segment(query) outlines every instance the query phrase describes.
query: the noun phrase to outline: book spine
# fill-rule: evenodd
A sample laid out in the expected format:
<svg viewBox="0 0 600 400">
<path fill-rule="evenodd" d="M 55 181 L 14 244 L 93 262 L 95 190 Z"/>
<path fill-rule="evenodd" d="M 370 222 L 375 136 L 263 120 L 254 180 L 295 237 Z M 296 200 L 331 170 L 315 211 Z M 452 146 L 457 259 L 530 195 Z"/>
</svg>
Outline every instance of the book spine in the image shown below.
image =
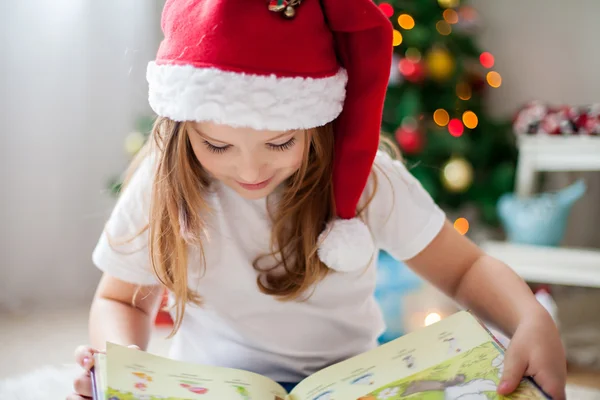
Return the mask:
<svg viewBox="0 0 600 400">
<path fill-rule="evenodd" d="M 92 400 L 105 400 L 99 398 L 98 385 L 98 383 L 96 379 L 95 369 L 93 366 L 90 370 L 90 376 L 92 388 Z"/>
</svg>

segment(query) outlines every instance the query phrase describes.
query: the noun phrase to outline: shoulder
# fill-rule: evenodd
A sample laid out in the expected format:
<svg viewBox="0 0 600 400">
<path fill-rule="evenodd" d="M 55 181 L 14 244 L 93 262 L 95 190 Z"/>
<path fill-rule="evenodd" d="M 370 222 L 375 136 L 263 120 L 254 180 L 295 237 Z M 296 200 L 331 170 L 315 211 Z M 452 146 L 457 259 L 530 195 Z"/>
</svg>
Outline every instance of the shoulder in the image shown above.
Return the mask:
<svg viewBox="0 0 600 400">
<path fill-rule="evenodd" d="M 389 195 L 399 192 L 400 193 L 421 188 L 421 184 L 411 173 L 404 160 L 392 158 L 386 151 L 378 151 L 374 161 L 371 175 L 368 181 L 367 186 L 363 195 L 367 198 L 370 196 L 376 196 L 381 198 L 385 198 Z"/>
<path fill-rule="evenodd" d="M 404 161 L 392 158 L 387 152 L 379 151 L 376 157 L 368 184 L 363 195 L 363 216 L 371 230 L 374 237 L 380 248 L 386 250 L 399 259 L 406 259 L 412 257 L 425 247 L 440 230 L 445 220 L 445 215 L 422 185 L 411 173 Z"/>
</svg>

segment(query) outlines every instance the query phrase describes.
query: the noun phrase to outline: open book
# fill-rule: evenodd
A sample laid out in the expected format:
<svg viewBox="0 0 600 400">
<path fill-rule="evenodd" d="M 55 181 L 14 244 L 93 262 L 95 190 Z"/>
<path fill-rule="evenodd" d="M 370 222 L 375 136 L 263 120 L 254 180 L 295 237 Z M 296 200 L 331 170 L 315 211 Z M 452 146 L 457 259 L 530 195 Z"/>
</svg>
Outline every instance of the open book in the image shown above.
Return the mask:
<svg viewBox="0 0 600 400">
<path fill-rule="evenodd" d="M 478 320 L 468 312 L 461 311 L 434 324 L 385 344 L 367 352 L 326 368 L 306 378 L 289 393 L 277 383 L 266 377 L 246 371 L 185 363 L 161 357 L 137 350 L 108 343 L 105 354 L 97 354 L 93 376 L 95 400 L 132 400 L 136 399 L 157 400 L 203 399 L 210 400 L 355 400 L 446 399 L 500 399 L 496 392 L 503 368 L 504 349 Z M 532 400 L 549 398 L 530 380 L 525 378 L 516 392 L 507 398 Z"/>
</svg>

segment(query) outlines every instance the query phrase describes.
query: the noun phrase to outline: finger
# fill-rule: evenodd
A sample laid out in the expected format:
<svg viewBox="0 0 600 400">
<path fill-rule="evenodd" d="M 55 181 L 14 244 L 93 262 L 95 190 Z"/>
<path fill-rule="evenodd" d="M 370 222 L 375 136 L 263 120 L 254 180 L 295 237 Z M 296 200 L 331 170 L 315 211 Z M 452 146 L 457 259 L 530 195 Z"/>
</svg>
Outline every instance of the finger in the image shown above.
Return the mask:
<svg viewBox="0 0 600 400">
<path fill-rule="evenodd" d="M 77 363 L 85 369 L 88 370 L 94 365 L 94 354 L 99 353 L 99 351 L 88 346 L 82 346 L 77 347 L 75 351 L 75 358 Z"/>
<path fill-rule="evenodd" d="M 508 395 L 516 390 L 524 376 L 528 366 L 528 362 L 524 352 L 520 350 L 517 346 L 509 345 L 504 361 L 502 377 L 500 384 L 498 387 L 498 393 L 502 395 Z"/>
<path fill-rule="evenodd" d="M 137 350 L 141 350 L 139 346 L 135 345 L 129 345 L 128 348 L 137 349 Z"/>
<path fill-rule="evenodd" d="M 92 395 L 92 390 L 91 379 L 88 374 L 83 374 L 75 379 L 73 387 L 76 393 L 80 396 L 91 397 Z"/>
<path fill-rule="evenodd" d="M 542 390 L 554 400 L 566 400 L 566 389 L 564 383 L 567 377 L 559 377 L 542 371 L 533 378 L 536 384 L 540 386 Z"/>
</svg>

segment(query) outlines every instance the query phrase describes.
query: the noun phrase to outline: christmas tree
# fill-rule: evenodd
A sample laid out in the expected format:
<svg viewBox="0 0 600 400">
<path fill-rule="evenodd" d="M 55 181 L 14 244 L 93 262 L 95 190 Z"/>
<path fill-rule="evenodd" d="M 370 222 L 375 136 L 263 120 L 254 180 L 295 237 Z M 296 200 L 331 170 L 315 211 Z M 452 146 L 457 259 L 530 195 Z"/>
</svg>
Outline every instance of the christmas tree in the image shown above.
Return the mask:
<svg viewBox="0 0 600 400">
<path fill-rule="evenodd" d="M 511 121 L 499 121 L 492 118 L 485 109 L 484 100 L 487 92 L 501 86 L 501 76 L 494 68 L 494 56 L 478 48 L 474 39 L 479 27 L 479 17 L 474 8 L 457 0 L 388 0 L 375 2 L 390 19 L 394 27 L 394 54 L 389 85 L 385 104 L 382 130 L 389 138 L 396 141 L 411 171 L 439 205 L 449 210 L 460 210 L 466 206 L 475 207 L 482 222 L 492 225 L 497 225 L 496 202 L 502 194 L 512 190 L 517 153 L 511 129 Z"/>
</svg>

